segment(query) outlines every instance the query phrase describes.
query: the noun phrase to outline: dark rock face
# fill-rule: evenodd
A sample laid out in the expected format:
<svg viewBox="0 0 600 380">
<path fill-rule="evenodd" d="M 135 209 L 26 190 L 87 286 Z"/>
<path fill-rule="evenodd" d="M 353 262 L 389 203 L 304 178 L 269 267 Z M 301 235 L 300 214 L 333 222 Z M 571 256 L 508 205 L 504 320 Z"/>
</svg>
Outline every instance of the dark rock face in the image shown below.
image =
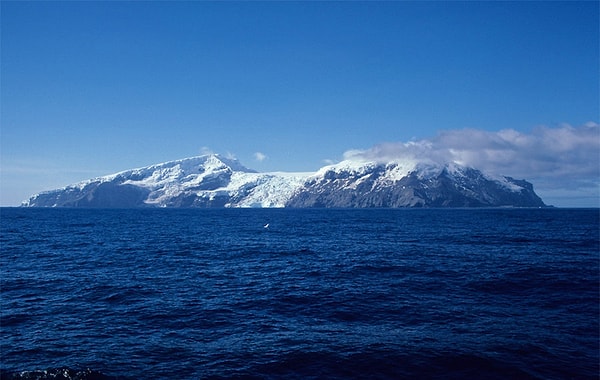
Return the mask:
<svg viewBox="0 0 600 380">
<path fill-rule="evenodd" d="M 120 208 L 143 207 L 145 206 L 144 202 L 148 195 L 149 191 L 143 188 L 131 185 L 108 182 L 103 183 L 91 183 L 81 189 L 75 188 L 67 188 L 62 191 L 47 192 L 38 195 L 32 200 L 33 206 L 42 207 L 69 207 L 92 208 Z"/>
<path fill-rule="evenodd" d="M 506 176 L 503 183 L 486 178 L 480 171 L 470 168 L 461 168 L 451 173 L 446 166 L 439 174 L 432 176 L 423 176 L 416 170 L 396 181 L 385 181 L 386 169 L 385 165 L 379 165 L 369 173 L 352 174 L 347 172 L 337 174 L 332 171 L 319 178 L 310 180 L 287 202 L 286 207 L 333 207 L 346 208 L 350 207 L 371 208 L 382 207 L 387 208 L 414 207 L 499 207 L 503 206 L 524 207 L 545 207 L 544 203 L 535 193 L 531 184 L 525 181 L 518 181 Z"/>
</svg>

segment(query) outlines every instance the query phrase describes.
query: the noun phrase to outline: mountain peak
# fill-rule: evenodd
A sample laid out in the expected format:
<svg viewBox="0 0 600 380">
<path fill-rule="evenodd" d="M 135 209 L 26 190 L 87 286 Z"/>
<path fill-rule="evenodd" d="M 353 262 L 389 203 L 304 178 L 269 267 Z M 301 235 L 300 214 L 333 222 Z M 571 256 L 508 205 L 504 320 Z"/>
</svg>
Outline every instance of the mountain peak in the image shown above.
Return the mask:
<svg viewBox="0 0 600 380">
<path fill-rule="evenodd" d="M 255 172 L 255 171 L 244 166 L 236 159 L 234 158 L 225 157 L 219 154 L 209 154 L 205 155 L 202 155 L 164 162 L 165 163 L 156 164 L 133 170 L 153 170 L 178 166 L 184 170 L 192 171 L 203 170 L 209 170 L 212 168 L 223 167 L 227 167 L 234 171 L 247 172 Z M 121 173 L 132 172 L 130 170 Z"/>
<path fill-rule="evenodd" d="M 227 166 L 231 169 L 235 171 L 249 173 L 256 173 L 256 171 L 252 169 L 247 168 L 242 164 L 240 162 L 237 158 L 231 157 L 227 157 L 220 154 L 210 154 L 208 155 L 200 156 L 195 158 L 204 159 L 207 164 L 218 164 L 219 162 Z"/>
</svg>

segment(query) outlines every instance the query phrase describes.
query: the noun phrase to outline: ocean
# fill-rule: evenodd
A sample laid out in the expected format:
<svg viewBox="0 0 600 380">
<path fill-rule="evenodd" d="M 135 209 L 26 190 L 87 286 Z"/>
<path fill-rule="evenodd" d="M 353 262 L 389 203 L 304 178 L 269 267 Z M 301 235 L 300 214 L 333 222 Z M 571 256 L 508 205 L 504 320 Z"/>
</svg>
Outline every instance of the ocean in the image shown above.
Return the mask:
<svg viewBox="0 0 600 380">
<path fill-rule="evenodd" d="M 4 208 L 0 210 L 0 378 L 5 379 L 518 379 L 598 379 L 600 372 L 600 284 L 599 209 L 128 209 L 124 210 Z"/>
</svg>

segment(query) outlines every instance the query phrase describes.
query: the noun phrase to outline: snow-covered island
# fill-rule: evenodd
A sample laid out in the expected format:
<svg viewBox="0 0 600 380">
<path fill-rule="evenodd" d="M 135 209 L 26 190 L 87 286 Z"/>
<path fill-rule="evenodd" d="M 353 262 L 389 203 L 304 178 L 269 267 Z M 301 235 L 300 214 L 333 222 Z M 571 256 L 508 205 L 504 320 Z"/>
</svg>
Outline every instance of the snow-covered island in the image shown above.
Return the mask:
<svg viewBox="0 0 600 380">
<path fill-rule="evenodd" d="M 545 207 L 544 203 L 534 191 L 531 183 L 509 177 L 488 175 L 478 170 L 453 163 L 441 164 L 410 161 L 377 162 L 349 160 L 326 166 L 316 172 L 304 173 L 292 173 L 282 172 L 260 173 L 245 167 L 239 161 L 212 154 L 167 162 L 105 176 L 34 195 L 21 205 L 27 207 L 74 207 L 115 208 L 154 207 L 193 207 L 202 208 L 227 207 L 362 208 L 439 207 Z"/>
</svg>

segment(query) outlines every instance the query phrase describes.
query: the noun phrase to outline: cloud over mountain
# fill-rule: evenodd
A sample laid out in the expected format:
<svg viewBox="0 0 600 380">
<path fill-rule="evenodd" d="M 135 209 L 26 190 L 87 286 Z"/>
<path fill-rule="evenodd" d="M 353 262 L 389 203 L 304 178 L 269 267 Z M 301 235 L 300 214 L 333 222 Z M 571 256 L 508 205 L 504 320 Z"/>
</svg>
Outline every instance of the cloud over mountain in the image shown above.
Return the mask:
<svg viewBox="0 0 600 380">
<path fill-rule="evenodd" d="M 383 143 L 366 150 L 351 150 L 344 154 L 344 159 L 388 161 L 396 159 L 407 159 L 428 160 L 439 163 L 452 162 L 481 169 L 491 173 L 502 174 L 520 178 L 527 178 L 536 184 L 537 189 L 551 191 L 579 191 L 581 196 L 592 196 L 597 194 L 600 183 L 600 123 L 590 122 L 578 127 L 565 124 L 554 128 L 543 126 L 537 127 L 529 133 L 523 133 L 510 128 L 496 132 L 473 129 L 450 130 L 442 131 L 432 138 L 405 142 Z"/>
</svg>

